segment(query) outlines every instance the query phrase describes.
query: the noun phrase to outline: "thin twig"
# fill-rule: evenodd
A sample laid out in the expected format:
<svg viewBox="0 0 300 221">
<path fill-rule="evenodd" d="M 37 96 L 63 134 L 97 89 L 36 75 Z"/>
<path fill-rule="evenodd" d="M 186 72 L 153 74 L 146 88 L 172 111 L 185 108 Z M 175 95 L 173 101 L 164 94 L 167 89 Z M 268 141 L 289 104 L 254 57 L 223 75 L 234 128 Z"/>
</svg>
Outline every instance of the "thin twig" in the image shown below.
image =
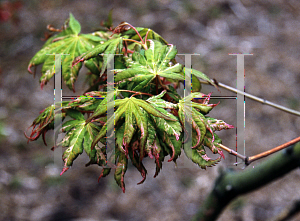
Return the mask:
<svg viewBox="0 0 300 221">
<path fill-rule="evenodd" d="M 238 153 L 235 151 L 221 144 L 217 145 L 221 148 L 226 151 L 230 154 L 235 156 L 243 160 L 247 166 L 251 163 L 255 161 L 264 157 L 266 157 L 285 148 L 298 142 L 300 142 L 300 137 L 298 137 L 294 139 L 276 147 L 272 149 L 261 153 L 250 157 L 248 157 Z"/>
<path fill-rule="evenodd" d="M 169 90 L 168 86 L 163 84 L 159 76 L 157 74 L 157 78 L 159 83 L 162 87 L 163 89 L 169 91 Z"/>
<path fill-rule="evenodd" d="M 281 145 L 276 147 L 272 149 L 256 155 L 250 157 L 245 161 L 246 165 L 248 165 L 253 162 L 264 157 L 268 156 L 285 148 L 300 141 L 300 137 L 298 137 L 294 139 Z"/>
<path fill-rule="evenodd" d="M 123 39 L 123 41 L 129 41 L 143 45 L 142 43 L 132 39 Z"/>
<path fill-rule="evenodd" d="M 286 112 L 292 114 L 297 115 L 295 116 L 300 116 L 300 112 L 283 106 L 279 105 L 269 101 L 255 96 L 245 92 L 241 91 L 229 86 L 222 83 L 218 82 L 218 86 L 219 86 L 226 89 L 241 95 L 243 95 L 246 97 L 261 103 L 264 104 L 268 105 Z M 203 81 L 201 81 L 201 83 L 207 84 L 211 84 L 210 83 Z"/>
<path fill-rule="evenodd" d="M 230 154 L 235 156 L 241 159 L 245 162 L 247 158 L 247 157 L 241 154 L 240 154 L 237 152 L 221 144 L 217 145 L 219 146 L 224 150 L 225 150 Z"/>
</svg>

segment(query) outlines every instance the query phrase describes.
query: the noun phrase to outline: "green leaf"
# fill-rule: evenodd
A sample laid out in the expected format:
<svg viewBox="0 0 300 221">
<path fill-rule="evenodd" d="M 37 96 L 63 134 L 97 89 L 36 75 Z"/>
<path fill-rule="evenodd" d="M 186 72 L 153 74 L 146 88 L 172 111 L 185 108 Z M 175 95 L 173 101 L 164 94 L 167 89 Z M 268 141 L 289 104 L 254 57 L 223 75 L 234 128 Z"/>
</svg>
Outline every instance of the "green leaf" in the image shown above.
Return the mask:
<svg viewBox="0 0 300 221">
<path fill-rule="evenodd" d="M 73 65 L 78 65 L 80 61 L 81 62 L 94 58 L 99 57 L 97 56 L 102 55 L 103 57 L 103 61 L 101 73 L 100 77 L 102 75 L 107 66 L 108 62 L 110 62 L 109 57 L 108 55 L 111 54 L 113 55 L 121 53 L 121 51 L 123 47 L 123 38 L 119 37 L 115 38 L 113 38 L 102 43 L 97 45 L 97 46 L 85 51 L 82 55 L 76 58 L 76 60 Z"/>
<path fill-rule="evenodd" d="M 137 125 L 140 130 L 141 134 L 140 141 L 140 153 L 139 151 L 140 157 L 140 163 L 144 157 L 144 153 L 145 145 L 147 140 L 148 134 L 148 118 L 140 108 L 138 105 L 133 105 L 137 103 L 134 103 L 131 107 L 133 114 L 134 114 Z"/>
<path fill-rule="evenodd" d="M 164 101 L 166 100 L 160 99 L 166 94 L 166 90 L 162 91 L 159 95 L 155 96 L 153 96 L 147 99 L 147 102 L 149 102 L 155 106 L 159 108 L 163 108 L 168 109 L 166 108 L 173 109 L 177 108 L 177 104 L 175 104 L 170 102 Z M 172 116 L 171 118 L 173 118 Z"/>
<path fill-rule="evenodd" d="M 159 141 L 158 137 L 156 137 L 154 143 L 152 147 L 153 154 L 155 158 L 156 167 L 156 171 L 154 177 L 156 177 L 160 171 L 162 167 L 162 163 L 164 160 L 164 156 L 162 148 Z"/>
<path fill-rule="evenodd" d="M 174 119 L 174 118 L 162 113 L 156 108 L 148 102 L 145 101 L 140 99 L 137 99 L 133 97 L 131 98 L 135 104 L 143 108 L 144 109 L 150 114 L 154 116 L 162 118 L 168 120 L 172 121 L 176 121 L 176 119 Z"/>
<path fill-rule="evenodd" d="M 85 150 L 90 159 L 89 163 L 87 165 L 93 164 L 97 164 L 101 166 L 106 164 L 106 158 L 104 154 L 104 150 L 98 147 L 91 150 L 91 145 L 96 136 L 100 129 L 100 128 L 92 123 L 86 124 L 85 119 L 80 117 L 80 120 L 71 120 L 64 123 L 62 127 L 62 132 L 65 132 L 66 134 L 62 141 L 60 143 L 63 147 L 67 147 L 63 154 L 64 168 L 62 174 L 67 170 L 69 166 L 72 166 L 74 160 Z"/>
<path fill-rule="evenodd" d="M 61 143 L 63 147 L 68 147 L 64 152 L 63 156 L 64 166 L 65 167 L 67 167 L 72 166 L 73 162 L 83 151 L 83 143 L 85 132 L 85 121 L 75 120 L 70 120 L 63 124 L 62 128 L 63 132 L 68 132 L 64 138 Z"/>
<path fill-rule="evenodd" d="M 101 25 L 104 26 L 109 29 L 113 27 L 112 14 L 113 10 L 112 8 L 109 12 L 108 16 L 107 21 L 102 22 Z"/>
<path fill-rule="evenodd" d="M 122 189 L 125 194 L 125 189 L 124 176 L 126 172 L 127 168 L 128 160 L 125 155 L 125 154 L 120 153 L 119 159 L 118 160 L 117 167 L 114 174 L 114 177 L 117 183 Z"/>
<path fill-rule="evenodd" d="M 148 135 L 145 148 L 147 155 L 152 159 L 153 159 L 153 155 L 152 152 L 153 152 L 152 150 L 155 139 L 157 135 L 156 136 L 156 131 L 155 124 L 150 118 L 148 121 Z"/>
<path fill-rule="evenodd" d="M 209 123 L 213 130 L 214 131 L 219 131 L 225 129 L 231 129 L 235 127 L 233 126 L 228 124 L 222 120 L 214 119 L 216 118 L 206 117 L 207 118 L 207 122 Z"/>
<path fill-rule="evenodd" d="M 214 160 L 210 159 L 206 154 L 202 154 L 200 153 L 202 152 L 197 149 L 193 149 L 185 145 L 184 146 L 184 151 L 187 157 L 190 159 L 195 163 L 201 167 L 202 169 L 206 169 L 206 167 L 210 167 L 216 165 L 219 161 L 220 163 L 221 157 L 218 158 Z"/>
<path fill-rule="evenodd" d="M 81 30 L 81 26 L 79 22 L 76 20 L 72 14 L 71 12 L 70 15 L 69 25 L 72 30 L 74 34 L 78 35 L 79 34 Z"/>
<path fill-rule="evenodd" d="M 203 129 L 204 131 L 207 126 L 204 121 L 205 117 L 200 113 L 196 111 L 197 110 L 191 108 L 191 105 L 187 105 L 189 104 L 185 103 L 185 100 L 190 99 L 190 97 L 186 97 L 179 101 L 178 106 L 178 113 L 179 119 L 183 127 L 184 125 L 185 127 L 185 121 L 186 119 L 195 131 L 196 132 L 198 141 L 197 142 L 193 147 L 194 148 L 199 145 L 200 145 L 203 140 L 204 136 Z"/>
<path fill-rule="evenodd" d="M 173 99 L 175 100 L 173 101 L 180 102 L 178 101 L 182 98 L 181 97 L 177 92 L 175 88 L 173 86 L 169 85 L 168 87 L 168 91 L 167 94 Z"/>
<path fill-rule="evenodd" d="M 25 132 L 25 137 L 29 140 L 27 141 L 32 141 L 37 140 L 41 134 L 45 145 L 47 145 L 45 139 L 45 135 L 47 132 L 48 131 L 54 129 L 54 115 L 55 107 L 54 105 L 50 105 L 50 106 L 41 111 L 39 116 L 34 120 L 32 124 L 28 129 L 33 126 L 30 136 L 26 136 L 28 135 Z M 55 119 L 64 119 L 66 115 L 66 113 L 56 113 L 55 115 Z M 65 106 L 67 102 L 63 102 L 61 106 Z"/>
<path fill-rule="evenodd" d="M 110 126 L 110 128 L 114 128 L 113 125 L 116 125 L 118 121 L 121 117 L 124 112 L 125 112 L 128 105 L 128 97 L 127 99 L 119 100 L 125 105 L 121 105 L 115 113 L 113 117 L 112 115 L 104 125 L 101 130 L 95 138 L 91 146 L 92 149 L 99 141 L 101 139 L 106 135 L 107 129 L 107 124 L 111 125 Z M 113 104 L 113 102 L 110 102 L 110 104 Z M 88 119 L 87 122 L 89 122 Z"/>
<path fill-rule="evenodd" d="M 143 178 L 138 184 L 138 185 L 143 183 L 145 181 L 146 177 L 147 171 L 143 164 L 139 160 L 138 154 L 134 150 L 130 150 L 129 153 L 130 159 L 132 163 L 138 170 L 141 174 L 141 175 Z"/>
<path fill-rule="evenodd" d="M 197 113 L 197 111 L 193 110 L 193 127 L 197 133 L 198 140 L 197 143 L 192 147 L 198 147 L 196 146 L 201 145 L 203 140 L 206 133 L 206 121 L 203 120 L 203 115 L 200 114 L 202 113 Z"/>
<path fill-rule="evenodd" d="M 42 75 L 40 79 L 41 85 L 42 88 L 53 77 L 55 73 L 55 63 L 54 54 L 61 54 L 62 73 L 63 79 L 65 83 L 69 88 L 74 90 L 74 84 L 77 79 L 78 73 L 82 66 L 82 64 L 80 63 L 73 66 L 72 65 L 73 60 L 80 55 L 85 52 L 92 49 L 104 39 L 94 34 L 95 33 L 89 34 L 79 35 L 80 29 L 80 25 L 76 19 L 70 14 L 70 19 L 69 26 L 62 32 L 48 40 L 43 48 L 30 60 L 28 68 L 29 72 L 31 67 L 44 63 L 42 69 Z M 90 63 L 86 66 L 91 69 L 91 71 L 95 72 L 95 70 L 100 68 L 95 66 L 98 62 L 97 60 L 93 60 L 93 65 Z"/>
<path fill-rule="evenodd" d="M 128 69 L 122 70 L 116 69 L 117 74 L 115 78 L 115 82 L 121 82 L 125 80 L 135 82 L 136 86 L 133 90 L 135 91 L 139 91 L 147 86 L 158 76 L 164 77 L 177 80 L 184 80 L 184 76 L 181 74 L 182 66 L 178 63 L 172 66 L 169 65 L 170 61 L 176 57 L 177 51 L 174 45 L 164 45 L 160 42 L 155 40 L 149 40 L 150 46 L 146 51 L 142 50 L 139 52 L 135 52 L 131 57 L 127 58 Z"/>
<path fill-rule="evenodd" d="M 217 144 L 222 141 L 213 132 L 219 129 L 228 129 L 233 128 L 233 126 L 225 123 L 216 119 L 204 116 L 204 114 L 207 114 L 212 108 L 216 106 L 216 104 L 208 104 L 210 97 L 210 95 L 207 96 L 201 93 L 192 93 L 191 95 L 180 100 L 178 104 L 178 114 L 181 124 L 185 125 L 186 115 L 188 116 L 187 118 L 188 122 L 192 125 L 193 143 L 193 148 L 199 150 L 198 148 L 202 147 L 204 145 L 210 148 L 213 153 L 218 153 L 224 158 L 223 153 L 221 149 L 217 147 Z M 183 102 L 188 99 L 195 98 L 205 98 L 202 104 L 191 102 L 191 106 L 186 104 Z M 201 150 L 201 157 L 206 161 L 210 161 L 205 154 L 204 147 Z M 202 160 L 199 160 L 197 155 L 197 161 L 195 157 L 196 152 L 193 150 L 193 157 L 191 154 L 189 158 L 194 158 L 194 161 L 198 162 L 199 165 Z M 184 103 L 187 108 L 188 109 L 184 109 Z"/>
<path fill-rule="evenodd" d="M 105 177 L 110 173 L 111 169 L 112 168 L 103 168 L 100 175 L 98 179 L 98 183 L 101 177 Z"/>
<path fill-rule="evenodd" d="M 214 154 L 218 154 L 217 153 L 225 159 L 225 157 L 221 149 L 222 148 L 218 148 L 220 147 L 217 145 L 222 143 L 222 140 L 216 135 L 218 134 L 213 133 L 213 136 L 212 133 L 209 131 L 207 131 L 206 136 L 205 136 L 203 144 L 209 148 L 210 148 L 210 149 Z"/>
<path fill-rule="evenodd" d="M 192 75 L 192 92 L 200 92 L 201 90 L 201 84 L 198 78 L 196 77 L 194 76 L 196 75 Z"/>
<path fill-rule="evenodd" d="M 119 120 L 124 113 L 125 118 L 124 133 L 122 144 L 118 144 L 119 148 L 123 153 L 128 154 L 128 146 L 131 142 L 131 141 L 136 129 L 134 128 L 138 128 L 140 132 L 140 142 L 139 146 L 140 148 L 139 153 L 141 162 L 144 157 L 144 152 L 148 137 L 148 121 L 149 117 L 148 114 L 170 121 L 178 121 L 176 118 L 168 113 L 163 113 L 149 103 L 141 99 L 137 99 L 134 97 L 129 98 L 125 98 L 121 100 L 115 100 L 115 107 L 119 107 L 115 112 L 115 116 L 113 116 L 107 121 L 98 134 L 95 138 L 92 144 L 92 149 L 96 144 L 97 142 L 105 136 L 107 129 L 108 124 L 112 125 L 113 124 L 117 125 Z M 169 122 L 169 126 L 168 130 L 171 134 L 175 131 L 176 137 L 178 128 L 174 125 Z M 104 114 L 106 110 L 105 107 L 107 105 L 103 105 L 100 114 Z M 100 116 L 98 111 L 93 119 L 97 119 L 97 116 Z M 121 140 L 118 138 L 118 143 Z M 86 121 L 89 122 L 89 119 Z"/>
<path fill-rule="evenodd" d="M 89 124 L 85 125 L 85 132 L 84 136 L 83 147 L 85 151 L 89 157 L 90 160 L 88 164 L 87 165 L 93 164 L 97 164 L 101 166 L 106 164 L 106 157 L 105 157 L 103 148 L 99 148 L 97 145 L 93 150 L 91 147 L 91 145 L 98 132 L 100 131 L 100 128 L 96 125 L 92 123 L 87 123 Z"/>
<path fill-rule="evenodd" d="M 95 110 L 99 105 L 102 101 L 103 99 L 92 97 L 89 94 L 91 93 L 85 93 L 84 95 L 79 97 L 71 102 L 70 103 L 69 101 L 67 106 L 63 107 L 63 110 L 70 109 L 75 109 L 79 111 L 86 112 L 88 112 L 95 111 Z"/>
<path fill-rule="evenodd" d="M 100 116 L 106 113 L 107 111 L 107 100 L 105 97 L 98 105 L 96 109 L 92 115 L 86 120 L 87 123 L 91 121 L 91 120 Z"/>
<path fill-rule="evenodd" d="M 85 120 L 85 119 L 82 113 L 79 111 L 72 109 L 67 109 L 66 112 L 67 115 L 77 120 Z"/>
<path fill-rule="evenodd" d="M 209 78 L 208 76 L 203 73 L 199 71 L 194 69 L 186 68 L 184 66 L 183 72 L 185 73 L 187 71 L 193 75 L 191 76 L 194 76 L 208 82 L 217 88 L 217 86 L 214 82 L 214 81 Z"/>
<path fill-rule="evenodd" d="M 165 131 L 168 135 L 177 137 L 176 138 L 178 141 L 182 131 L 182 128 L 178 119 L 173 115 L 169 113 L 163 109 L 162 108 L 158 108 L 160 111 L 161 112 L 177 121 L 173 121 L 165 120 L 165 119 L 153 116 L 151 116 L 155 123 L 157 128 L 162 131 Z"/>
<path fill-rule="evenodd" d="M 128 147 L 134 134 L 136 130 L 135 125 L 136 123 L 133 117 L 133 111 L 132 113 L 133 108 L 131 102 L 130 104 L 129 102 L 128 107 L 125 112 L 125 130 L 123 138 L 123 145 L 125 149 L 125 153 L 128 153 Z"/>
</svg>

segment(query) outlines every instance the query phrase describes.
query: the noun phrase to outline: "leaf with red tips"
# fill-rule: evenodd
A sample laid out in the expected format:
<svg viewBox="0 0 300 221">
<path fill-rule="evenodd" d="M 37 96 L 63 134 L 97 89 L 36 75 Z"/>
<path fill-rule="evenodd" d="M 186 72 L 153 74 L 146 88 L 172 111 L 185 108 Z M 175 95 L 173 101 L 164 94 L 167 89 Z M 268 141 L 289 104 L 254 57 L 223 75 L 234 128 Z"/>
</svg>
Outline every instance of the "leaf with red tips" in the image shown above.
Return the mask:
<svg viewBox="0 0 300 221">
<path fill-rule="evenodd" d="M 133 82 L 134 84 L 133 91 L 140 91 L 145 88 L 147 88 L 156 77 L 163 77 L 176 80 L 184 80 L 184 77 L 181 73 L 182 69 L 182 65 L 178 63 L 171 66 L 169 64 L 172 59 L 174 59 L 177 53 L 177 50 L 175 46 L 170 44 L 166 45 L 158 40 L 148 40 L 150 43 L 150 47 L 143 51 L 143 53 L 135 52 L 127 58 L 127 69 L 115 69 L 117 74 L 114 81 L 119 83 L 124 82 Z"/>
<path fill-rule="evenodd" d="M 65 167 L 62 169 L 62 173 L 61 171 L 60 176 L 64 174 L 69 168 L 70 167 Z"/>
<path fill-rule="evenodd" d="M 186 155 L 186 156 L 203 169 L 206 169 L 206 167 L 210 167 L 216 165 L 219 161 L 220 163 L 221 157 L 218 158 L 214 160 L 210 159 L 206 154 L 202 154 L 200 150 L 196 149 L 193 149 L 184 145 L 184 151 Z"/>
<path fill-rule="evenodd" d="M 210 125 L 213 129 L 213 131 L 219 131 L 225 129 L 231 129 L 236 128 L 232 125 L 230 125 L 223 121 L 224 120 L 220 120 L 213 118 L 207 117 L 207 120 Z"/>
<path fill-rule="evenodd" d="M 31 67 L 43 64 L 42 71 L 42 75 L 40 79 L 41 88 L 54 76 L 55 72 L 55 63 L 54 54 L 61 54 L 62 73 L 63 79 L 69 89 L 74 90 L 74 84 L 77 79 L 78 73 L 82 66 L 82 63 L 72 66 L 72 63 L 75 58 L 79 56 L 83 53 L 91 49 L 97 45 L 102 41 L 106 40 L 95 33 L 87 34 L 79 34 L 80 30 L 81 30 L 79 22 L 70 13 L 69 26 L 58 34 L 48 39 L 48 40 L 43 47 L 29 62 L 28 69 L 31 74 Z M 87 66 L 93 72 L 98 69 L 99 74 L 99 67 L 95 67 L 99 63 L 95 58 L 93 63 L 89 62 Z"/>
<path fill-rule="evenodd" d="M 168 161 L 169 162 L 173 160 L 175 163 L 176 161 L 176 159 L 180 156 L 181 152 L 182 143 L 181 139 L 177 141 L 175 136 L 169 136 L 166 132 L 162 131 L 159 130 L 159 134 L 158 132 L 160 144 L 164 149 L 171 157 Z"/>
<path fill-rule="evenodd" d="M 153 152 L 153 154 L 155 158 L 156 167 L 156 171 L 154 177 L 155 178 L 159 173 L 162 168 L 162 163 L 164 160 L 164 156 L 162 148 L 159 141 L 157 137 L 156 138 L 154 142 L 152 150 Z"/>
<path fill-rule="evenodd" d="M 124 176 L 126 172 L 127 168 L 128 160 L 126 156 L 122 153 L 120 152 L 119 158 L 118 160 L 117 167 L 114 174 L 114 177 L 117 183 L 122 189 L 125 194 L 125 189 Z"/>
<path fill-rule="evenodd" d="M 32 141 L 36 140 L 41 136 L 39 135 L 43 135 L 43 139 L 45 144 L 45 133 L 49 130 L 54 129 L 54 111 L 55 109 L 53 104 L 42 111 L 38 117 L 34 120 L 32 124 L 28 129 L 31 127 L 33 127 L 30 136 L 27 136 L 25 132 L 24 133 L 24 134 L 28 140 Z M 63 117 L 62 115 L 58 115 L 55 117 Z M 37 124 L 39 126 L 36 128 Z"/>
<path fill-rule="evenodd" d="M 155 126 L 161 130 L 166 132 L 168 135 L 177 137 L 176 138 L 178 141 L 182 131 L 182 128 L 178 119 L 172 114 L 168 112 L 162 108 L 156 106 L 156 110 L 157 108 L 160 112 L 173 119 L 173 121 L 166 120 L 163 118 L 156 117 L 152 115 L 150 115 L 154 122 L 155 122 Z"/>
<path fill-rule="evenodd" d="M 77 65 L 81 62 L 86 61 L 90 59 L 94 59 L 101 55 L 102 57 L 103 55 L 103 61 L 102 65 L 101 76 L 106 68 L 110 58 L 106 55 L 112 54 L 116 54 L 121 53 L 121 51 L 123 47 L 123 38 L 121 37 L 116 37 L 109 39 L 106 41 L 99 44 L 94 47 L 90 48 L 80 55 L 80 56 L 76 58 L 72 64 L 72 66 L 76 66 Z"/>
<path fill-rule="evenodd" d="M 128 104 L 128 107 L 125 112 L 125 124 L 123 140 L 123 146 L 125 149 L 125 151 L 126 155 L 128 151 L 128 147 L 134 134 L 136 130 L 136 121 L 134 118 L 133 110 L 132 105 L 133 105 L 130 101 Z"/>
<path fill-rule="evenodd" d="M 206 168 L 206 166 L 213 165 L 220 160 L 218 159 L 214 160 L 208 159 L 204 147 L 203 149 L 204 145 L 208 147 L 214 154 L 219 154 L 224 159 L 224 155 L 222 151 L 218 146 L 222 142 L 220 138 L 213 132 L 217 130 L 228 129 L 233 128 L 233 126 L 228 124 L 223 121 L 208 117 L 205 117 L 204 114 L 207 114 L 217 104 L 208 104 L 210 95 L 205 95 L 201 93 L 193 93 L 187 97 L 180 100 L 178 104 L 178 114 L 181 124 L 183 125 L 185 124 L 186 116 L 184 115 L 191 115 L 191 117 L 187 117 L 187 119 L 191 124 L 193 129 L 192 132 L 192 143 L 194 150 L 192 151 L 185 149 L 186 154 L 192 161 L 196 163 L 202 168 Z M 184 102 L 187 99 L 191 99 L 194 98 L 204 98 L 203 104 L 196 103 L 191 101 L 190 105 Z M 186 113 L 185 111 L 189 110 L 192 109 L 192 111 L 188 111 L 191 113 Z M 185 106 L 189 107 L 186 109 L 183 107 Z"/>
<path fill-rule="evenodd" d="M 205 136 L 203 144 L 209 148 L 210 148 L 210 149 L 215 155 L 216 153 L 220 154 L 224 159 L 225 157 L 222 151 L 218 146 L 218 144 L 221 144 L 222 142 L 220 138 L 219 138 L 217 134 L 214 134 L 214 136 L 215 140 L 212 140 L 212 136 L 211 132 L 207 131 L 206 135 Z"/>
<path fill-rule="evenodd" d="M 105 177 L 110 173 L 111 169 L 112 168 L 103 168 L 100 175 L 98 179 L 98 184 L 99 182 L 99 181 L 101 177 Z"/>
<path fill-rule="evenodd" d="M 145 181 L 146 177 L 147 171 L 143 164 L 140 161 L 139 163 L 139 158 L 137 154 L 134 150 L 129 150 L 129 156 L 132 163 L 138 170 L 141 174 L 141 175 L 143 178 L 138 184 L 138 185 L 143 183 Z"/>
<path fill-rule="evenodd" d="M 111 169 L 115 167 L 114 178 L 125 193 L 125 184 L 124 180 L 129 158 L 143 178 L 138 184 L 143 183 L 146 178 L 147 171 L 142 162 L 144 158 L 149 157 L 155 161 L 156 169 L 154 177 L 160 172 L 165 157 L 170 156 L 169 161 L 175 161 L 180 155 L 184 140 L 191 140 L 188 145 L 184 145 L 184 153 L 195 163 L 204 169 L 219 162 L 224 155 L 219 146 L 221 140 L 214 132 L 218 130 L 234 128 L 223 121 L 204 116 L 219 104 L 209 104 L 210 96 L 197 92 L 183 98 L 176 91 L 184 79 L 185 73 L 192 72 L 193 90 L 200 90 L 201 86 L 198 77 L 212 83 L 215 83 L 202 73 L 193 69 L 188 70 L 174 60 L 177 53 L 175 46 L 166 42 L 152 31 L 148 29 L 138 28 L 139 34 L 129 23 L 123 23 L 115 29 L 113 35 L 109 37 L 111 33 L 102 31 L 91 34 L 79 34 L 81 30 L 79 22 L 70 13 L 70 18 L 60 33 L 49 38 L 43 47 L 31 60 L 28 69 L 39 64 L 43 64 L 41 82 L 41 88 L 53 77 L 55 72 L 53 54 L 70 54 L 62 55 L 63 79 L 70 89 L 74 89 L 74 83 L 83 64 L 92 72 L 89 78 L 91 86 L 88 90 L 99 90 L 86 93 L 82 96 L 70 102 L 63 102 L 59 117 L 68 116 L 73 119 L 63 123 L 62 131 L 66 134 L 60 145 L 66 148 L 63 155 L 64 166 L 61 175 L 68 170 L 78 156 L 85 151 L 90 160 L 86 165 L 96 164 L 103 167 L 99 179 L 108 175 Z M 54 127 L 54 111 L 47 107 L 34 122 L 29 140 L 36 140 L 41 134 L 45 140 L 46 131 Z M 120 53 L 126 54 L 115 59 L 115 69 L 100 76 L 106 68 L 110 58 L 104 55 Z M 111 75 L 114 79 L 114 98 L 113 102 L 107 102 L 107 89 L 111 82 L 105 83 Z M 216 159 L 210 159 L 205 151 L 207 146 L 213 153 L 221 155 Z M 186 128 L 185 121 L 191 125 L 191 133 L 183 139 L 184 131 L 190 131 Z M 110 142 L 106 142 L 106 138 L 111 138 L 114 134 L 116 148 Z M 96 99 L 92 96 L 104 97 L 103 100 Z M 115 112 L 110 116 L 106 115 L 111 111 Z M 115 130 L 115 135 L 113 130 L 107 132 L 108 128 Z M 190 100 L 187 105 L 183 102 Z M 98 145 L 100 141 L 104 146 Z M 130 30 L 126 30 L 130 25 Z"/>
</svg>

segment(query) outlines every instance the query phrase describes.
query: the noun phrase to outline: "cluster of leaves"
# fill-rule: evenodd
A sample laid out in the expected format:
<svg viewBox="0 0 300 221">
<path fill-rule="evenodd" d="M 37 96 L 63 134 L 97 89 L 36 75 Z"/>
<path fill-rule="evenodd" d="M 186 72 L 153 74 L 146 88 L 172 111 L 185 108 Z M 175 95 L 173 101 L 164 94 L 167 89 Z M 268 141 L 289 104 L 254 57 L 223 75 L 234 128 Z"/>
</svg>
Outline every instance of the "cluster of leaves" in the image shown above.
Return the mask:
<svg viewBox="0 0 300 221">
<path fill-rule="evenodd" d="M 170 156 L 169 161 L 176 161 L 183 149 L 188 158 L 204 169 L 219 162 L 223 154 L 219 146 L 221 140 L 214 132 L 220 130 L 234 127 L 222 121 L 206 116 L 217 104 L 209 104 L 210 95 L 205 95 L 199 92 L 201 88 L 199 78 L 214 84 L 205 74 L 194 69 L 188 70 L 175 60 L 177 50 L 175 46 L 166 42 L 162 37 L 150 29 L 144 28 L 136 28 L 125 22 L 113 29 L 111 21 L 105 23 L 107 29 L 88 34 L 79 34 L 81 27 L 78 21 L 71 14 L 69 18 L 60 32 L 47 40 L 42 49 L 31 59 L 28 69 L 39 64 L 43 64 L 41 82 L 42 87 L 55 75 L 54 58 L 48 54 L 70 54 L 62 60 L 63 80 L 72 91 L 79 71 L 83 63 L 90 72 L 87 76 L 90 88 L 85 94 L 70 102 L 66 101 L 62 103 L 61 114 L 56 116 L 64 119 L 72 118 L 63 124 L 61 131 L 66 135 L 59 144 L 67 148 L 63 153 L 64 168 L 61 175 L 72 165 L 74 161 L 84 150 L 91 160 L 87 165 L 97 164 L 103 168 L 99 178 L 109 175 L 111 168 L 115 168 L 115 179 L 119 186 L 125 191 L 124 176 L 128 166 L 128 158 L 142 175 L 143 179 L 140 183 L 144 182 L 147 172 L 142 162 L 145 157 L 155 158 L 156 170 L 154 177 L 158 175 L 165 157 Z M 33 130 L 28 139 L 35 140 L 54 127 L 54 104 L 44 110 L 33 122 Z M 190 96 L 182 97 L 177 93 L 177 88 L 185 82 L 185 72 L 192 73 L 193 91 Z M 121 55 L 115 57 L 115 68 L 111 74 L 107 69 L 109 58 L 108 54 Z M 110 92 L 107 86 L 107 76 L 114 73 L 114 91 Z M 205 147 L 214 153 L 221 155 L 216 159 L 211 159 L 207 156 Z M 111 146 L 105 139 L 113 136 L 115 146 Z M 191 134 L 187 133 L 187 125 L 191 126 Z M 189 146 L 183 143 L 191 141 Z M 108 99 L 111 93 L 113 100 Z"/>
</svg>

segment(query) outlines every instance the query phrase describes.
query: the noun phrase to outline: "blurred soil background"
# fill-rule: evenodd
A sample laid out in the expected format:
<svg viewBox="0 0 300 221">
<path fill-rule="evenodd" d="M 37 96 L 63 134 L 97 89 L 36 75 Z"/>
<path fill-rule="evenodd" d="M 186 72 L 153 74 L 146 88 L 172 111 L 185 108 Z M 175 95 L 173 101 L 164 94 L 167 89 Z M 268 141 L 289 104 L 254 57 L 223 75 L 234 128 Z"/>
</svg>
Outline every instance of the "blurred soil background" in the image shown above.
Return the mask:
<svg viewBox="0 0 300 221">
<path fill-rule="evenodd" d="M 28 144 L 23 132 L 30 126 L 41 110 L 53 103 L 53 78 L 41 91 L 38 80 L 40 73 L 34 78 L 27 71 L 27 66 L 31 58 L 42 46 L 47 24 L 60 28 L 71 12 L 81 24 L 83 33 L 88 33 L 100 27 L 100 22 L 107 18 L 109 10 L 113 8 L 114 26 L 125 20 L 135 26 L 149 27 L 164 37 L 168 42 L 176 45 L 179 53 L 197 53 L 201 56 L 193 56 L 193 67 L 229 86 L 236 87 L 236 57 L 227 55 L 231 53 L 253 53 L 253 56 L 245 56 L 245 88 L 246 92 L 299 111 L 300 103 L 300 2 L 295 0 L 279 0 L 253 1 L 247 0 L 217 1 L 125 0 L 98 1 L 90 0 L 58 0 L 54 1 L 38 0 L 27 1 L 0 1 L 0 71 L 0 220 L 12 221 L 17 220 L 71 221 L 122 220 L 190 220 L 212 188 L 220 169 L 231 168 L 242 171 L 242 165 L 234 167 L 235 158 L 225 153 L 226 159 L 214 167 L 203 170 L 194 165 L 190 168 L 175 168 L 174 163 L 165 161 L 158 177 L 153 178 L 155 167 L 154 160 L 148 159 L 144 161 L 149 173 L 144 184 L 136 185 L 141 179 L 139 172 L 130 166 L 125 176 L 126 194 L 114 182 L 113 173 L 97 182 L 101 169 L 96 166 L 84 167 L 88 160 L 87 156 L 83 154 L 75 161 L 74 166 L 60 177 L 60 169 L 44 168 L 53 164 L 53 153 L 50 149 L 53 144 L 53 133 L 48 132 L 47 147 L 40 140 Z M 279 214 L 282 209 L 300 199 L 300 169 L 269 185 L 239 198 L 229 205 L 219 218 L 220 221 L 238 221 L 267 220 Z M 250 100 L 246 99 L 245 145 L 247 155 L 253 155 L 269 149 L 299 136 L 300 126 L 300 118 Z M 222 99 L 220 104 L 209 115 L 236 126 L 236 99 Z M 219 133 L 224 145 L 235 149 L 235 129 Z M 203 85 L 203 93 L 213 92 L 212 96 L 233 95 L 235 94 L 221 89 L 221 93 L 210 86 Z M 76 84 L 76 96 L 81 94 L 83 71 Z M 184 63 L 182 57 L 178 56 L 178 61 Z M 212 103 L 218 103 L 218 99 L 211 99 Z M 292 220 L 300 220 L 299 215 Z"/>
</svg>

